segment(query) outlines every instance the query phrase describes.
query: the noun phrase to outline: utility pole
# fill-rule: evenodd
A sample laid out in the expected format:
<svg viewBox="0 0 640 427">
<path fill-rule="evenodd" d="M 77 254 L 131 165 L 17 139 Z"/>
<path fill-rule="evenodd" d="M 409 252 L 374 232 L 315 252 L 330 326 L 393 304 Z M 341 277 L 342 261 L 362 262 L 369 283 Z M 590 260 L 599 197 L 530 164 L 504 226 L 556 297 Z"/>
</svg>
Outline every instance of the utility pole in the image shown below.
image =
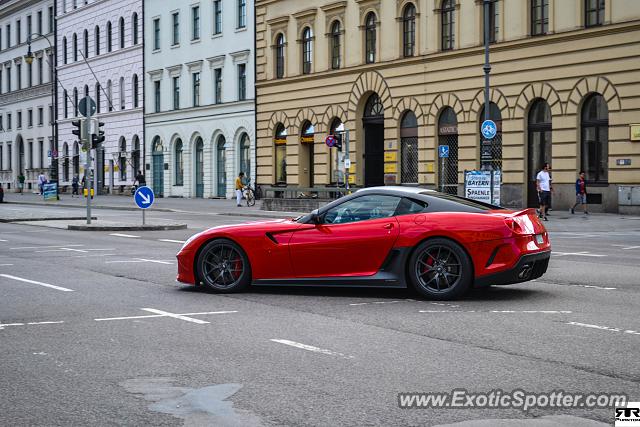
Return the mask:
<svg viewBox="0 0 640 427">
<path fill-rule="evenodd" d="M 490 37 L 490 6 L 491 0 L 484 0 L 483 8 L 484 14 L 484 43 L 485 61 L 483 69 L 484 71 L 484 94 L 485 100 L 484 119 L 485 121 L 490 119 L 490 75 L 491 69 L 489 53 Z M 491 163 L 487 164 L 489 165 L 483 164 L 483 169 L 487 166 L 491 167 Z"/>
<path fill-rule="evenodd" d="M 87 147 L 85 167 L 85 187 L 87 191 L 86 200 L 86 221 L 89 226 L 91 223 L 91 191 L 93 190 L 91 164 L 91 151 L 92 153 L 89 128 L 90 119 L 81 119 L 82 127 L 81 125 L 82 133 L 82 146 Z"/>
</svg>

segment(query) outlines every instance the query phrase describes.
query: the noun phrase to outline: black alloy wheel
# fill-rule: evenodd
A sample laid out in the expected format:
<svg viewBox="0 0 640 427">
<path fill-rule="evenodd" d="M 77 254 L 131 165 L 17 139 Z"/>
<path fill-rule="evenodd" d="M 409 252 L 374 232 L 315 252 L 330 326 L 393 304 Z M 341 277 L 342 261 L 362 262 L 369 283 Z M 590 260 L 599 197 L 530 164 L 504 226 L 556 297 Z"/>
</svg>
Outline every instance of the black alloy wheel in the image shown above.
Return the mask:
<svg viewBox="0 0 640 427">
<path fill-rule="evenodd" d="M 196 265 L 197 271 L 197 276 L 202 283 L 210 289 L 219 292 L 225 293 L 236 292 L 242 290 L 248 286 L 251 280 L 251 271 L 248 259 L 241 247 L 232 241 L 224 239 L 216 239 L 206 244 L 199 254 Z"/>
<path fill-rule="evenodd" d="M 456 243 L 443 237 L 424 241 L 413 253 L 409 262 L 409 275 L 414 288 L 423 295 L 435 300 L 449 300 L 460 296 L 468 290 L 472 281 L 472 270 L 470 258 L 463 249 Z"/>
</svg>

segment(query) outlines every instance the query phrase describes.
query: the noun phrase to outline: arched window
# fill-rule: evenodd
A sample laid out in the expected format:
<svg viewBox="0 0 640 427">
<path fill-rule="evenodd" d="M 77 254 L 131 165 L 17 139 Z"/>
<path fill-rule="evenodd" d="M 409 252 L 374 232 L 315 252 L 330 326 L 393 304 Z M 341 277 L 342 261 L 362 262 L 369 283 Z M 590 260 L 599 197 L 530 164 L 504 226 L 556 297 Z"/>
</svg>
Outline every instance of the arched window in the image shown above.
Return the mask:
<svg viewBox="0 0 640 427">
<path fill-rule="evenodd" d="M 68 49 L 67 38 L 65 37 L 63 37 L 63 41 L 62 45 L 63 51 L 63 63 L 66 64 L 68 63 Z"/>
<path fill-rule="evenodd" d="M 95 55 L 97 56 L 100 55 L 100 30 L 99 26 L 96 26 L 94 30 Z"/>
<path fill-rule="evenodd" d="M 331 148 L 329 152 L 330 154 L 329 174 L 330 183 L 339 185 L 344 183 L 344 154 L 341 148 L 339 151 L 337 148 Z M 345 129 L 344 125 L 340 119 L 336 117 L 331 121 L 330 130 L 330 134 L 344 140 L 343 133 Z"/>
<path fill-rule="evenodd" d="M 64 112 L 64 118 L 68 118 L 68 94 L 66 89 L 64 89 L 63 92 L 63 100 L 64 108 L 63 106 Z"/>
<path fill-rule="evenodd" d="M 368 119 L 375 119 L 377 118 L 383 121 L 384 117 L 384 107 L 378 95 L 374 92 L 367 100 L 364 111 L 364 116 Z"/>
<path fill-rule="evenodd" d="M 135 12 L 132 16 L 132 31 L 133 45 L 137 45 L 138 43 L 138 16 Z"/>
<path fill-rule="evenodd" d="M 77 141 L 74 143 L 73 150 L 73 156 L 72 167 L 73 171 L 72 172 L 74 176 L 79 174 L 79 168 L 80 164 L 79 159 L 79 144 Z"/>
<path fill-rule="evenodd" d="M 441 113 L 438 122 L 438 146 L 449 146 L 449 157 L 443 158 L 438 163 L 438 187 L 440 191 L 451 194 L 457 194 L 458 186 L 458 123 L 455 111 L 450 107 L 445 107 Z"/>
<path fill-rule="evenodd" d="M 527 204 L 530 208 L 539 205 L 536 177 L 539 171 L 545 163 L 550 163 L 552 159 L 552 119 L 550 107 L 544 99 L 537 99 L 531 106 L 528 117 L 528 163 L 527 176 L 528 181 Z"/>
<path fill-rule="evenodd" d="M 107 41 L 106 39 L 107 46 L 106 48 L 108 53 L 112 51 L 112 25 L 110 21 L 108 21 L 107 24 Z"/>
<path fill-rule="evenodd" d="M 486 148 L 481 148 L 481 156 L 482 154 L 482 150 L 486 150 L 490 155 L 491 160 L 483 161 L 485 165 L 489 166 L 494 170 L 502 170 L 502 119 L 501 112 L 497 105 L 492 101 L 490 104 L 490 111 L 489 118 L 496 123 L 497 132 L 490 145 Z M 481 131 L 480 127 L 485 119 L 485 110 L 483 104 L 478 119 L 478 128 L 481 136 Z"/>
<path fill-rule="evenodd" d="M 133 176 L 135 177 L 140 170 L 141 172 L 140 163 L 140 144 L 139 137 L 136 135 L 133 136 L 132 151 L 131 156 L 132 160 Z"/>
<path fill-rule="evenodd" d="M 132 88 L 133 104 L 133 108 L 138 108 L 139 104 L 138 83 L 138 78 L 137 74 L 134 74 L 132 80 Z"/>
<path fill-rule="evenodd" d="M 96 83 L 95 89 L 95 93 L 96 113 L 100 114 L 101 110 L 101 87 L 99 83 Z"/>
<path fill-rule="evenodd" d="M 89 95 L 89 89 L 88 85 L 85 85 L 84 88 L 84 97 L 88 97 Z"/>
<path fill-rule="evenodd" d="M 69 181 L 69 151 L 68 144 L 65 142 L 63 146 L 63 181 Z"/>
<path fill-rule="evenodd" d="M 111 80 L 107 80 L 107 109 L 109 112 L 113 111 L 113 107 L 112 84 Z"/>
<path fill-rule="evenodd" d="M 455 0 L 442 0 L 441 15 L 441 50 L 452 50 L 455 45 Z"/>
<path fill-rule="evenodd" d="M 183 144 L 181 139 L 177 139 L 175 143 L 174 154 L 175 186 L 182 186 L 184 181 L 184 171 L 183 148 Z"/>
<path fill-rule="evenodd" d="M 374 63 L 376 59 L 376 40 L 377 36 L 376 31 L 376 16 L 374 12 L 370 12 L 366 17 L 365 26 L 365 63 Z"/>
<path fill-rule="evenodd" d="M 125 46 L 125 23 L 124 18 L 121 17 L 119 20 L 119 33 L 120 47 L 122 50 Z"/>
<path fill-rule="evenodd" d="M 77 61 L 78 59 L 78 47 L 77 34 L 74 33 L 73 36 L 72 41 L 73 39 L 73 61 Z"/>
<path fill-rule="evenodd" d="M 605 0 L 584 0 L 585 20 L 585 27 L 590 27 L 595 26 L 602 25 L 604 21 Z"/>
<path fill-rule="evenodd" d="M 85 29 L 83 35 L 84 40 L 83 41 L 83 51 L 82 53 L 86 59 L 87 58 L 89 57 L 89 41 L 88 30 Z"/>
<path fill-rule="evenodd" d="M 306 27 L 303 31 L 302 36 L 302 70 L 303 74 L 307 74 L 311 73 L 313 52 L 312 47 L 313 38 L 312 37 L 312 31 L 310 27 Z"/>
<path fill-rule="evenodd" d="M 226 141 L 225 137 L 221 134 L 217 139 L 216 147 L 217 183 L 217 197 L 226 197 Z"/>
<path fill-rule="evenodd" d="M 250 160 L 250 144 L 248 135 L 244 132 L 240 138 L 239 149 L 239 161 L 240 171 L 245 173 L 245 177 L 248 181 L 251 175 Z"/>
<path fill-rule="evenodd" d="M 409 3 L 404 7 L 403 20 L 403 52 L 405 57 L 409 57 L 414 56 L 415 50 L 415 7 L 413 3 Z"/>
<path fill-rule="evenodd" d="M 586 172 L 586 179 L 591 182 L 598 183 L 608 183 L 608 134 L 609 127 L 607 103 L 602 95 L 595 93 L 590 96 L 584 103 L 582 108 L 581 123 L 581 169 Z"/>
<path fill-rule="evenodd" d="M 275 160 L 275 184 L 286 184 L 286 143 L 287 133 L 286 129 L 282 123 L 278 123 L 276 127 L 274 138 Z"/>
<path fill-rule="evenodd" d="M 401 121 L 400 138 L 401 136 L 401 183 L 418 184 L 418 125 L 416 115 L 411 111 L 407 111 L 404 115 Z"/>
<path fill-rule="evenodd" d="M 77 117 L 78 115 L 78 102 L 79 98 L 78 93 L 78 89 L 76 88 L 74 88 L 73 93 L 73 99 L 74 113 L 74 117 Z"/>
<path fill-rule="evenodd" d="M 124 77 L 121 77 L 119 83 L 119 93 L 120 109 L 123 110 L 125 109 L 125 82 Z"/>
<path fill-rule="evenodd" d="M 127 177 L 127 153 L 126 141 L 124 137 L 121 137 L 119 144 L 119 163 L 120 177 L 120 181 L 126 181 Z"/>
<path fill-rule="evenodd" d="M 331 38 L 330 36 L 331 44 L 331 65 L 332 69 L 339 69 L 341 65 L 341 26 L 340 21 L 336 20 L 331 26 Z"/>
<path fill-rule="evenodd" d="M 285 41 L 284 36 L 281 32 L 276 38 L 275 50 L 276 60 L 276 78 L 280 79 L 284 77 L 285 63 Z"/>
</svg>

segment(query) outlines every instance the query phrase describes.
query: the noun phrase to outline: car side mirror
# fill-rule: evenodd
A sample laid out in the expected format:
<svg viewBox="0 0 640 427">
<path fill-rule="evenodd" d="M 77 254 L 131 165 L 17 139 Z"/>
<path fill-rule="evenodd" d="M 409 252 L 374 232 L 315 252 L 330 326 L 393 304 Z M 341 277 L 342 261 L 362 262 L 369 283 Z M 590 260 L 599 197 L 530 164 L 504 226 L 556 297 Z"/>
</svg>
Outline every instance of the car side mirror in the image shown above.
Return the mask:
<svg viewBox="0 0 640 427">
<path fill-rule="evenodd" d="M 323 216 L 319 215 L 318 210 L 315 210 L 311 212 L 311 215 L 310 222 L 317 225 L 322 223 L 322 217 Z"/>
</svg>

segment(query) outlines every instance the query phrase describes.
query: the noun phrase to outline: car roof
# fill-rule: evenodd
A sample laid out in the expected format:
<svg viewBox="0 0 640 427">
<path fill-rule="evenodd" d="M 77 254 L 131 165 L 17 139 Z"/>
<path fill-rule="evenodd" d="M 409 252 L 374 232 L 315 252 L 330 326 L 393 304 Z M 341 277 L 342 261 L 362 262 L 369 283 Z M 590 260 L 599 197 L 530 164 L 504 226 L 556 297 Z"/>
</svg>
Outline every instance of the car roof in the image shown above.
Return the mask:
<svg viewBox="0 0 640 427">
<path fill-rule="evenodd" d="M 419 187 L 409 186 L 378 186 L 376 187 L 371 187 L 360 189 L 356 192 L 363 193 L 370 192 L 396 194 L 401 193 L 407 195 L 424 194 L 434 192 L 436 191 L 434 190 Z"/>
</svg>

